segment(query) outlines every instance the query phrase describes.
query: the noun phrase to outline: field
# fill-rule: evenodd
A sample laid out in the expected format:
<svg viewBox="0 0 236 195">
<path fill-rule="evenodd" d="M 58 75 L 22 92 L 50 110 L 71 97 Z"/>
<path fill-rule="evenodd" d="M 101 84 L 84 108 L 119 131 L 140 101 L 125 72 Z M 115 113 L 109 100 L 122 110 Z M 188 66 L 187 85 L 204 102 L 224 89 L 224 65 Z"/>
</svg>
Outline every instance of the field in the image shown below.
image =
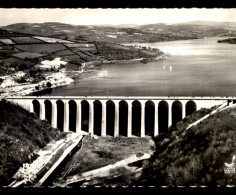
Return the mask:
<svg viewBox="0 0 236 195">
<path fill-rule="evenodd" d="M 1 50 L 14 50 L 14 47 L 10 45 L 2 45 L 1 48 Z"/>
<path fill-rule="evenodd" d="M 33 67 L 31 66 L 35 65 L 35 63 L 30 61 L 25 61 L 25 60 L 13 57 L 8 58 L 3 61 L 10 64 L 10 66 L 15 67 L 17 67 L 21 65 L 21 64 L 25 64 L 30 67 Z"/>
<path fill-rule="evenodd" d="M 54 38 L 48 37 L 43 37 L 35 36 L 34 38 L 44 41 L 50 43 L 58 43 L 56 42 L 61 43 L 73 43 L 73 42 L 61 39 Z"/>
<path fill-rule="evenodd" d="M 73 44 L 65 44 L 67 47 L 72 48 L 76 48 L 81 46 L 79 45 L 87 45 L 85 44 L 71 43 Z"/>
<path fill-rule="evenodd" d="M 79 47 L 81 48 L 71 48 L 71 50 L 75 52 L 84 51 L 96 51 L 96 47 L 87 47 L 89 48 L 83 47 Z"/>
<path fill-rule="evenodd" d="M 14 41 L 13 43 L 11 39 L 0 39 L 0 43 L 1 42 L 5 44 L 15 44 Z"/>
<path fill-rule="evenodd" d="M 65 57 L 65 58 L 73 63 L 73 62 L 76 63 L 81 63 L 85 61 L 85 59 L 84 61 L 81 57 L 80 59 L 80 56 L 76 55 L 73 55 L 69 56 Z"/>
<path fill-rule="evenodd" d="M 83 58 L 85 58 L 90 57 L 82 52 L 76 52 L 77 54 Z"/>
<path fill-rule="evenodd" d="M 41 43 L 45 42 L 43 41 L 29 37 L 10 37 L 12 41 L 13 40 L 16 44 L 25 44 L 29 43 L 30 44 L 37 43 Z"/>
<path fill-rule="evenodd" d="M 8 53 L 5 52 L 0 50 L 0 60 L 3 60 L 8 58 L 11 57 Z"/>
<path fill-rule="evenodd" d="M 26 52 L 19 52 L 21 53 L 13 54 L 13 56 L 18 58 L 23 59 L 27 58 L 32 59 L 45 56 L 46 55 L 36 53 Z"/>
<path fill-rule="evenodd" d="M 21 50 L 34 53 L 50 53 L 55 52 L 60 50 L 64 50 L 68 49 L 62 44 L 58 43 L 54 44 L 33 44 L 31 45 L 27 44 L 19 45 L 15 45 L 15 47 Z"/>
<path fill-rule="evenodd" d="M 81 71 L 81 66 L 80 65 L 69 62 L 66 64 L 66 69 L 68 70 Z"/>
<path fill-rule="evenodd" d="M 11 57 L 12 54 L 14 54 L 18 53 L 18 51 L 10 50 L 6 50 L 2 49 L 4 50 L 0 50 L 0 58 L 5 59 Z"/>
<path fill-rule="evenodd" d="M 71 55 L 75 55 L 75 53 L 74 53 L 69 50 L 60 50 L 62 51 L 58 51 L 54 53 L 53 54 L 53 55 L 58 56 L 64 56 Z"/>
<path fill-rule="evenodd" d="M 100 59 L 98 56 L 95 56 L 90 53 L 82 52 L 76 52 L 81 58 L 82 59 L 83 59 L 87 61 L 92 61 Z"/>
</svg>

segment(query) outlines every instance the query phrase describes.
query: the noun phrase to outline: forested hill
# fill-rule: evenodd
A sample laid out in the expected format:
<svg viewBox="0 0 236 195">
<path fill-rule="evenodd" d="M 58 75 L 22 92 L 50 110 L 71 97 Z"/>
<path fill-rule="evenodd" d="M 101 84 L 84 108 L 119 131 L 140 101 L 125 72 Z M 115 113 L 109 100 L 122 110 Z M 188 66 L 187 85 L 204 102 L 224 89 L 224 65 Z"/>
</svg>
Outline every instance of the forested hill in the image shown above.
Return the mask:
<svg viewBox="0 0 236 195">
<path fill-rule="evenodd" d="M 208 110 L 201 110 L 196 112 L 192 115 L 187 117 L 182 121 L 178 123 L 174 128 L 170 128 L 168 134 L 163 134 L 155 139 L 156 150 L 142 174 L 137 183 L 137 185 L 153 185 L 157 186 L 161 185 L 168 186 L 197 186 L 201 185 L 210 186 L 217 186 L 236 185 L 236 174 L 225 174 L 224 171 L 225 163 L 231 163 L 233 155 L 236 155 L 236 108 L 230 109 L 218 113 L 211 116 L 197 125 L 185 131 L 186 124 L 208 113 Z"/>
<path fill-rule="evenodd" d="M 219 43 L 223 43 L 236 44 L 236 38 L 227 38 L 229 39 L 220 40 L 216 41 Z"/>
<path fill-rule="evenodd" d="M 7 185 L 9 184 L 11 178 L 19 168 L 27 159 L 30 154 L 35 150 L 44 147 L 50 140 L 59 138 L 61 134 L 58 129 L 53 129 L 48 122 L 42 121 L 34 114 L 27 111 L 22 108 L 4 100 L 1 100 L 0 103 L 0 186 Z"/>
</svg>

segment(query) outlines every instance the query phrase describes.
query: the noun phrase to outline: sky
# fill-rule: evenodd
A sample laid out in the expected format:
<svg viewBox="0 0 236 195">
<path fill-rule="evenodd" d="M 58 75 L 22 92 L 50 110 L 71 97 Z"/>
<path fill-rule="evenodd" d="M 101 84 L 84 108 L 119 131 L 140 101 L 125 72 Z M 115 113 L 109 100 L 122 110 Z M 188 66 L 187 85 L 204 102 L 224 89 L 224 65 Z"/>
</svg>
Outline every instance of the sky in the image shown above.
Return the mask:
<svg viewBox="0 0 236 195">
<path fill-rule="evenodd" d="M 201 8 L 175 9 L 146 9 L 142 8 L 138 9 L 84 9 L 80 8 L 76 9 L 59 9 L 61 8 L 53 9 L 18 9 L 14 8 L 8 9 L 0 8 L 0 26 L 3 26 L 16 23 L 34 23 L 53 22 L 57 22 L 77 25 L 110 24 L 116 25 L 119 24 L 142 24 L 165 23 L 175 23 L 198 20 L 207 21 L 232 22 L 236 22 L 236 8 L 228 9 L 220 9 L 216 8 L 212 9 Z"/>
</svg>

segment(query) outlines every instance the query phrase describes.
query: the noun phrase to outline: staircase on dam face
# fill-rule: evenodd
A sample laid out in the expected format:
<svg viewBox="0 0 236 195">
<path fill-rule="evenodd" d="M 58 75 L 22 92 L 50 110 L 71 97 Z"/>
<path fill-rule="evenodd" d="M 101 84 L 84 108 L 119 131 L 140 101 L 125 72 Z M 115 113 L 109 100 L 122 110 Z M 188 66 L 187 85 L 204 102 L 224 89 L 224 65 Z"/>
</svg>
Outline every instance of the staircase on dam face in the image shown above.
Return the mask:
<svg viewBox="0 0 236 195">
<path fill-rule="evenodd" d="M 60 164 L 66 157 L 82 140 L 84 136 L 85 135 L 80 135 L 76 133 L 70 132 L 65 134 L 65 138 L 63 138 L 57 141 L 52 141 L 44 147 L 44 148 L 37 152 L 38 157 L 31 163 L 26 163 L 17 171 L 13 177 L 15 180 L 8 186 L 11 187 L 18 187 L 24 184 L 38 187 L 42 185 L 46 180 Z"/>
</svg>

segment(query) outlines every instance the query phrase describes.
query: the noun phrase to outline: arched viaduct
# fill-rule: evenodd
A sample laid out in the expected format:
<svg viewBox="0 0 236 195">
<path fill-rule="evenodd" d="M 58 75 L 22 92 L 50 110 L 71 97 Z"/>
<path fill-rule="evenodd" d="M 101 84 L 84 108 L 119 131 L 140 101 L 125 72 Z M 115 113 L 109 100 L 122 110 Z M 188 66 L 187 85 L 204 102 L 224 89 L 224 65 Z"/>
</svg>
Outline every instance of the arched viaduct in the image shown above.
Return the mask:
<svg viewBox="0 0 236 195">
<path fill-rule="evenodd" d="M 137 97 L 123 96 L 109 97 L 87 96 L 17 96 L 15 97 L 7 97 L 6 99 L 22 107 L 31 112 L 35 112 L 42 120 L 46 119 L 54 128 L 58 128 L 62 131 L 66 132 L 70 130 L 78 133 L 82 130 L 95 135 L 102 136 L 110 135 L 115 137 L 121 135 L 129 137 L 133 136 L 144 137 L 147 135 L 157 136 L 160 131 L 165 131 L 171 126 L 197 110 L 204 108 L 209 108 L 213 106 L 232 101 L 236 99 L 236 97 Z"/>
</svg>

